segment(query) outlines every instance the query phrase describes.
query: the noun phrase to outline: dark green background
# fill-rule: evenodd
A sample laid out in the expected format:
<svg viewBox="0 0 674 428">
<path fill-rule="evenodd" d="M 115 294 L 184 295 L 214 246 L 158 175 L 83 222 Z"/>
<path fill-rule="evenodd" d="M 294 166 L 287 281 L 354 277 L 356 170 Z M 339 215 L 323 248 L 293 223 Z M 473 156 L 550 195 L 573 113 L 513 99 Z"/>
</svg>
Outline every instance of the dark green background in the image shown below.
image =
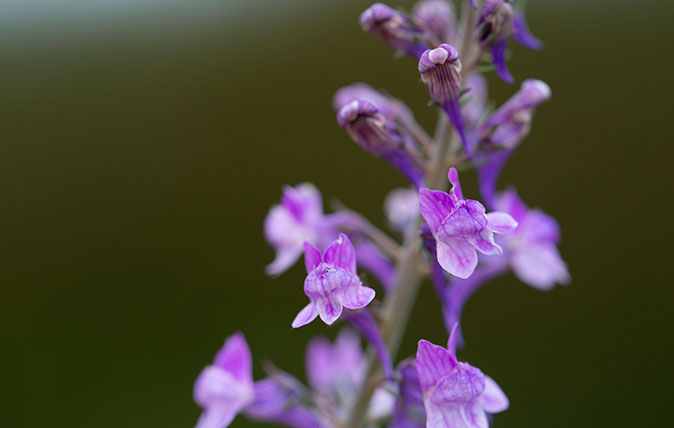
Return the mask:
<svg viewBox="0 0 674 428">
<path fill-rule="evenodd" d="M 337 197 L 383 226 L 382 199 L 387 191 L 404 183 L 386 164 L 361 152 L 338 127 L 329 101 L 335 89 L 353 81 L 366 81 L 407 101 L 424 125 L 432 127 L 435 116 L 411 59 L 398 60 L 375 38 L 362 32 L 356 21 L 367 1 L 147 1 L 135 6 L 97 7 L 107 2 L 70 1 L 19 11 L 9 3 L 0 7 L 0 226 L 0 314 L 2 385 L 0 425 L 8 427 L 191 427 L 199 412 L 191 397 L 193 380 L 230 333 L 244 330 L 256 360 L 255 377 L 264 375 L 258 362 L 267 359 L 302 377 L 304 347 L 312 334 L 337 332 L 317 322 L 294 332 L 289 324 L 306 299 L 302 292 L 303 268 L 299 264 L 279 279 L 266 279 L 262 268 L 274 255 L 262 238 L 262 221 L 284 185 L 309 180 L 318 185 L 326 199 Z M 496 418 L 497 427 L 622 427 L 661 426 L 671 419 L 672 284 L 669 279 L 672 263 L 672 21 L 671 2 L 530 0 L 530 28 L 547 43 L 541 54 L 514 47 L 511 68 L 518 81 L 537 76 L 551 85 L 554 98 L 537 111 L 532 132 L 504 171 L 502 183 L 516 183 L 524 199 L 559 218 L 563 232 L 561 250 L 574 279 L 569 287 L 541 293 L 508 276 L 489 285 L 469 301 L 463 321 L 468 347 L 459 355 L 495 378 L 511 398 L 511 409 Z M 438 303 L 430 286 L 423 287 L 402 352 L 412 354 L 417 338 L 445 342 Z M 500 103 L 516 89 L 490 77 L 494 97 Z M 477 197 L 472 173 L 461 177 L 468 197 Z M 250 426 L 241 417 L 232 426 Z"/>
</svg>

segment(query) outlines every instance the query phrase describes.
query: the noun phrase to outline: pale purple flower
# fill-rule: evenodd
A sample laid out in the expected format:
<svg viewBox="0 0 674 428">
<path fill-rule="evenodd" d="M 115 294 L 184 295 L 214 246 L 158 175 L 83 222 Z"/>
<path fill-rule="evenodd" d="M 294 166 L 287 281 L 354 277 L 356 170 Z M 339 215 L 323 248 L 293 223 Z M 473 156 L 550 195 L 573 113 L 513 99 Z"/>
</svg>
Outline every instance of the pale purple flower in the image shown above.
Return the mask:
<svg viewBox="0 0 674 428">
<path fill-rule="evenodd" d="M 451 43 L 455 42 L 455 37 L 457 26 L 453 4 L 446 0 L 421 0 L 415 4 L 412 10 L 412 15 L 421 28 L 434 36 L 440 43 L 444 42 Z"/>
<path fill-rule="evenodd" d="M 570 276 L 566 266 L 559 253 L 557 246 L 560 240 L 560 229 L 554 218 L 537 209 L 529 209 L 520 198 L 514 189 L 509 189 L 496 198 L 495 208 L 508 213 L 518 222 L 517 228 L 509 234 L 500 238 L 498 242 L 503 245 L 506 256 L 513 271 L 518 278 L 527 284 L 542 290 L 551 289 L 556 283 L 567 284 L 570 280 Z"/>
<path fill-rule="evenodd" d="M 324 238 L 327 226 L 323 212 L 321 193 L 312 184 L 303 183 L 294 187 L 288 186 L 283 189 L 281 204 L 272 207 L 264 222 L 264 234 L 266 239 L 276 250 L 276 256 L 273 262 L 265 268 L 268 275 L 278 275 L 292 266 L 302 254 L 304 242 L 309 242 L 317 244 Z M 329 235 L 336 236 L 336 231 Z"/>
<path fill-rule="evenodd" d="M 533 113 L 537 106 L 551 97 L 550 87 L 544 81 L 533 79 L 528 79 L 523 82 L 519 91 L 488 117 L 481 127 L 481 138 L 480 143 L 483 148 L 491 151 L 487 158 L 487 162 L 478 168 L 479 185 L 482 196 L 489 207 L 493 207 L 493 200 L 500 172 L 507 160 L 514 150 L 530 132 Z"/>
<path fill-rule="evenodd" d="M 496 68 L 496 73 L 500 78 L 509 83 L 513 83 L 514 79 L 508 70 L 505 56 L 508 40 L 512 32 L 514 13 L 512 0 L 486 0 L 478 21 L 478 38 L 481 44 L 491 47 L 492 60 Z"/>
<path fill-rule="evenodd" d="M 365 83 L 358 82 L 341 88 L 334 94 L 332 101 L 333 107 L 337 112 L 346 105 L 358 100 L 366 100 L 373 104 L 381 114 L 383 114 L 387 119 L 394 120 L 400 120 L 407 123 L 412 117 L 412 113 L 404 103 L 391 96 L 385 95 Z"/>
<path fill-rule="evenodd" d="M 394 230 L 402 235 L 417 217 L 419 212 L 418 194 L 416 190 L 408 188 L 399 188 L 391 191 L 386 197 L 384 203 L 384 210 L 387 218 L 393 230 Z"/>
<path fill-rule="evenodd" d="M 333 344 L 325 337 L 313 338 L 306 349 L 305 361 L 308 383 L 318 396 L 317 400 L 324 402 L 339 414 L 345 416 L 350 409 L 358 390 L 365 378 L 367 366 L 367 359 L 361 348 L 360 338 L 351 329 L 342 329 Z M 371 418 L 378 418 L 390 414 L 393 406 L 394 398 L 384 387 L 380 387 L 375 392 L 369 408 L 368 413 Z"/>
<path fill-rule="evenodd" d="M 228 338 L 224 345 L 216 355 L 214 363 L 203 370 L 196 381 L 194 387 L 194 401 L 204 409 L 196 426 L 196 428 L 223 428 L 228 426 L 236 415 L 245 407 L 253 401 L 254 394 L 253 389 L 251 353 L 242 333 L 236 333 Z"/>
<path fill-rule="evenodd" d="M 419 341 L 416 357 L 416 366 L 426 411 L 426 428 L 489 428 L 487 415 L 504 411 L 509 407 L 509 402 L 506 396 L 494 380 L 485 375 L 478 369 L 464 362 L 459 362 L 456 357 L 455 350 L 455 329 L 453 329 L 447 348 L 435 345 L 425 340 Z"/>
<path fill-rule="evenodd" d="M 340 234 L 338 239 L 331 244 L 322 255 L 319 249 L 309 243 L 305 243 L 305 264 L 308 274 L 304 284 L 304 292 L 310 300 L 309 304 L 299 312 L 292 324 L 293 329 L 305 325 L 312 321 L 318 316 L 329 326 L 341 316 L 344 307 L 351 309 L 359 309 L 365 307 L 373 300 L 375 293 L 373 289 L 363 286 L 356 272 L 356 256 L 354 248 L 346 234 Z"/>
<path fill-rule="evenodd" d="M 468 149 L 459 102 L 462 86 L 462 80 L 461 73 L 462 67 L 458 51 L 452 46 L 448 44 L 442 44 L 436 48 L 424 51 L 419 61 L 418 68 L 422 80 L 426 85 L 431 97 L 446 113 L 461 138 L 465 149 L 468 154 Z"/>
<path fill-rule="evenodd" d="M 451 168 L 448 175 L 449 181 L 453 186 L 449 193 L 424 188 L 420 189 L 420 211 L 436 241 L 437 262 L 449 273 L 460 278 L 467 278 L 473 273 L 478 261 L 477 251 L 488 255 L 501 254 L 503 249 L 494 242 L 493 233 L 506 233 L 517 227 L 517 223 L 508 213 L 496 212 L 485 214 L 485 208 L 480 202 L 473 200 L 464 200 L 459 182 L 458 173 L 455 168 Z"/>
<path fill-rule="evenodd" d="M 383 158 L 402 173 L 413 184 L 419 188 L 423 180 L 424 173 L 421 165 L 416 164 L 409 151 L 414 150 L 414 144 L 410 138 L 403 134 L 397 124 L 383 115 L 373 103 L 365 99 L 359 99 L 344 105 L 338 112 L 337 119 L 339 124 L 360 147 L 372 155 Z"/>
<path fill-rule="evenodd" d="M 402 13 L 382 3 L 375 3 L 362 13 L 359 20 L 362 27 L 365 31 L 375 34 L 388 46 L 397 50 L 401 50 L 418 59 L 421 54 L 428 46 L 422 41 L 423 35 L 422 29 L 410 21 L 408 17 Z"/>
</svg>

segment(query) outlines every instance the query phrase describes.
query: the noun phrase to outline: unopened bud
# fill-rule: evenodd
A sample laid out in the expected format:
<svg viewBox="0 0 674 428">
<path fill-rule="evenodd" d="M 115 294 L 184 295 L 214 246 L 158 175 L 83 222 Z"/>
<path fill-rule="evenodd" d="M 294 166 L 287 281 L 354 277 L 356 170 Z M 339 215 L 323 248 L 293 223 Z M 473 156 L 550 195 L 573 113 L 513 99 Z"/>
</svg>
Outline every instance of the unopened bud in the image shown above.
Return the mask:
<svg viewBox="0 0 674 428">
<path fill-rule="evenodd" d="M 381 3 L 375 3 L 362 13 L 359 20 L 362 27 L 366 31 L 378 35 L 386 45 L 392 48 L 404 51 L 417 59 L 428 46 L 422 41 L 423 35 L 421 28 L 412 23 L 408 17 L 402 13 L 393 9 L 388 6 Z"/>
</svg>

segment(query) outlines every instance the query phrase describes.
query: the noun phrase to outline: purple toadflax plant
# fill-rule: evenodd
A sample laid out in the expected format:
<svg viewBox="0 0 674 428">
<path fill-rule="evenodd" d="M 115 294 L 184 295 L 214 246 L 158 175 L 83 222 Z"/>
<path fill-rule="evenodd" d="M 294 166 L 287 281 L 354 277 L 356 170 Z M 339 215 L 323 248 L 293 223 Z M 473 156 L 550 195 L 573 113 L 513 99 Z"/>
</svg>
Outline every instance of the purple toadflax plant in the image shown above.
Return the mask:
<svg viewBox="0 0 674 428">
<path fill-rule="evenodd" d="M 292 268 L 303 255 L 307 274 L 303 288 L 298 283 L 287 290 L 299 297 L 303 291 L 310 301 L 293 319 L 296 309 L 288 306 L 288 322 L 296 329 L 319 318 L 328 326 L 345 322 L 352 326 L 341 330 L 334 343 L 325 338 L 313 338 L 305 353 L 307 384 L 268 363 L 264 366 L 268 377 L 254 382 L 250 349 L 241 332 L 229 337 L 211 365 L 205 368 L 194 385 L 194 400 L 203 409 L 197 428 L 226 428 L 239 413 L 252 420 L 298 428 L 487 428 L 495 416 L 509 407 L 509 399 L 494 380 L 456 356 L 456 346 L 466 346 L 459 324 L 467 300 L 483 285 L 509 272 L 535 289 L 548 290 L 571 279 L 559 252 L 560 228 L 552 216 L 526 206 L 512 186 L 499 193 L 499 175 L 513 152 L 530 133 L 533 115 L 539 105 L 550 98 L 551 88 L 541 80 L 527 78 L 509 101 L 492 111 L 485 74 L 494 69 L 499 81 L 515 82 L 506 65 L 506 48 L 511 37 L 528 49 L 542 49 L 542 42 L 532 35 L 524 18 L 524 2 L 511 0 L 420 0 L 409 14 L 377 2 L 360 15 L 360 25 L 394 50 L 404 52 L 417 63 L 408 63 L 411 81 L 420 76 L 440 117 L 433 136 L 417 123 L 411 110 L 402 101 L 365 83 L 355 83 L 337 90 L 332 101 L 340 128 L 364 151 L 387 162 L 410 182 L 407 188 L 395 189 L 385 198 L 384 209 L 393 235 L 384 231 L 360 214 L 336 202 L 333 213 L 325 213 L 320 191 L 309 182 L 283 188 L 280 204 L 271 207 L 264 224 L 264 237 L 277 253 L 265 272 L 275 277 Z M 437 293 L 449 339 L 447 348 L 420 339 L 416 355 L 394 364 L 421 283 L 427 276 Z M 465 199 L 459 181 L 459 170 L 464 180 L 473 169 L 481 195 L 480 200 Z M 371 350 L 363 352 L 363 341 Z"/>
</svg>

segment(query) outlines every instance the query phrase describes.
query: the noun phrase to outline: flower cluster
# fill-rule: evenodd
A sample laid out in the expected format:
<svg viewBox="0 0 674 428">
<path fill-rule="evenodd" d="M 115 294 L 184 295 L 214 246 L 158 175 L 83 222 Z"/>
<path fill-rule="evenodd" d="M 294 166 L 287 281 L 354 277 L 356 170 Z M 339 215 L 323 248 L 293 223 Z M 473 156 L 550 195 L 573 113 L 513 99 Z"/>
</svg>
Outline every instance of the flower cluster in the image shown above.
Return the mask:
<svg viewBox="0 0 674 428">
<path fill-rule="evenodd" d="M 374 225 L 363 215 L 338 204 L 331 213 L 325 213 L 320 191 L 309 182 L 283 188 L 280 204 L 271 207 L 264 224 L 264 236 L 277 255 L 265 270 L 272 277 L 291 269 L 303 255 L 307 275 L 302 288 L 298 283 L 288 293 L 304 293 L 310 302 L 301 310 L 288 308 L 288 324 L 297 329 L 318 319 L 328 326 L 346 322 L 334 342 L 324 338 L 313 338 L 305 351 L 306 383 L 267 363 L 265 379 L 253 381 L 250 347 L 240 332 L 229 337 L 211 365 L 202 370 L 194 386 L 194 399 L 203 410 L 197 428 L 225 428 L 240 413 L 253 420 L 298 428 L 369 427 L 412 428 L 487 428 L 493 415 L 509 408 L 509 400 L 496 382 L 479 369 L 457 359 L 456 348 L 466 343 L 459 327 L 466 300 L 485 283 L 510 271 L 526 284 L 543 291 L 569 282 L 570 276 L 558 250 L 560 231 L 556 220 L 538 209 L 529 209 L 512 186 L 499 192 L 499 175 L 509 157 L 529 134 L 535 109 L 550 98 L 551 88 L 541 80 L 526 79 L 508 101 L 492 109 L 484 74 L 492 70 L 504 82 L 515 82 L 506 65 L 506 50 L 510 37 L 529 49 L 541 49 L 542 43 L 529 32 L 521 0 L 461 0 L 454 4 L 446 0 L 420 0 L 408 14 L 377 2 L 360 15 L 360 25 L 393 49 L 412 57 L 418 68 L 409 67 L 411 78 L 420 78 L 441 115 L 434 136 L 429 136 L 403 101 L 361 82 L 337 90 L 332 101 L 338 124 L 349 138 L 366 152 L 389 163 L 409 181 L 409 187 L 392 190 L 383 204 L 392 234 Z M 426 275 L 438 294 L 449 339 L 446 348 L 419 339 L 416 355 L 393 364 L 418 290 Z M 481 196 L 478 200 L 464 198 L 458 172 L 474 170 Z M 369 346 L 375 359 L 368 360 L 360 339 Z"/>
</svg>

